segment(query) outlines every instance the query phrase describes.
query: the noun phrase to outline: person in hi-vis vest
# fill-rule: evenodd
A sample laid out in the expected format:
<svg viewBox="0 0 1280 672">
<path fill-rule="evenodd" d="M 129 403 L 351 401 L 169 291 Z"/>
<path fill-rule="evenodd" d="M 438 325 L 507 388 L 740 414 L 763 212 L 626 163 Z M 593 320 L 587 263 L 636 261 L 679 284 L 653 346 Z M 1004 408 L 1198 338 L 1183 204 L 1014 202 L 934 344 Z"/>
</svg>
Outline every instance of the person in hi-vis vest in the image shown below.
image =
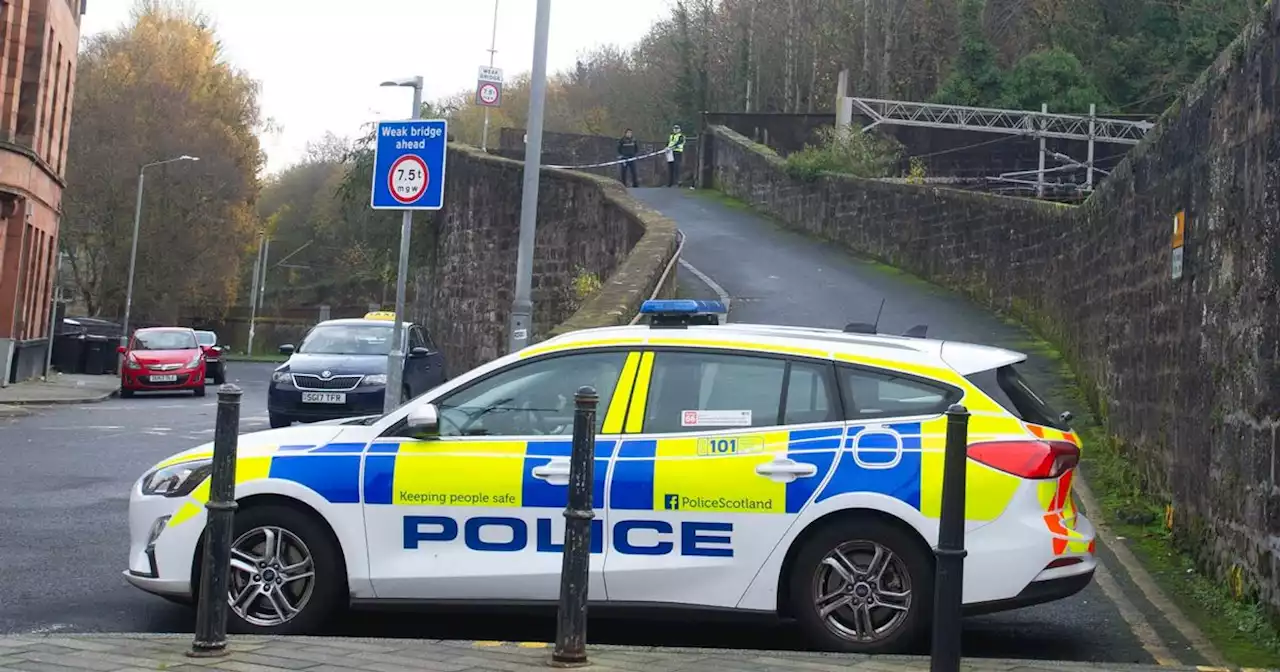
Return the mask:
<svg viewBox="0 0 1280 672">
<path fill-rule="evenodd" d="M 666 152 L 666 158 L 668 163 L 669 175 L 668 187 L 673 187 L 678 186 L 680 179 L 682 160 L 685 141 L 685 137 L 681 130 L 680 126 L 677 124 L 673 126 Z"/>
</svg>

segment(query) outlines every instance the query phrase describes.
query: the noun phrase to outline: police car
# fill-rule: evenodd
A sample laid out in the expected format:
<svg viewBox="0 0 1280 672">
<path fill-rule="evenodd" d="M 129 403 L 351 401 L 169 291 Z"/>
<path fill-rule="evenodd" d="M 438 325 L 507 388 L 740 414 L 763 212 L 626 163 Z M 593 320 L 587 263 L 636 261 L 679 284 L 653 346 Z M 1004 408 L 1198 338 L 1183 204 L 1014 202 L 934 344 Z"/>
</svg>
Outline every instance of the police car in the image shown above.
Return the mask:
<svg viewBox="0 0 1280 672">
<path fill-rule="evenodd" d="M 238 502 L 228 596 L 233 631 L 280 634 L 313 632 L 341 608 L 481 601 L 492 604 L 554 603 L 558 597 L 575 389 L 586 384 L 598 390 L 589 597 L 595 605 L 683 606 L 774 613 L 797 621 L 815 648 L 860 652 L 900 652 L 929 629 L 948 406 L 961 402 L 971 411 L 963 600 L 969 614 L 997 611 L 1061 599 L 1086 587 L 1095 569 L 1093 525 L 1072 505 L 1071 487 L 1080 453 L 1078 437 L 1028 387 L 1015 368 L 1025 355 L 975 344 L 824 329 L 719 323 L 716 302 L 654 301 L 643 305 L 649 324 L 573 332 L 536 344 L 457 377 L 384 416 L 265 431 L 240 437 L 235 489 Z M 208 443 L 155 464 L 132 488 L 130 507 L 131 544 L 126 579 L 141 589 L 178 600 L 191 600 L 197 586 L 212 450 Z"/>
</svg>

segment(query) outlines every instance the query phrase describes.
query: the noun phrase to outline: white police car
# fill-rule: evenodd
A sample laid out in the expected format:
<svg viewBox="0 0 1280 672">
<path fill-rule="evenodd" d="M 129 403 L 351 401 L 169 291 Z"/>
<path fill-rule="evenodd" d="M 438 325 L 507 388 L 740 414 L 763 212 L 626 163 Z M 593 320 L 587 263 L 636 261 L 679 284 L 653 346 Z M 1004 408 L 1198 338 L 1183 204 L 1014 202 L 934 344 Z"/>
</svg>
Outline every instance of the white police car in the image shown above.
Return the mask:
<svg viewBox="0 0 1280 672">
<path fill-rule="evenodd" d="M 1093 527 L 1074 507 L 1069 491 L 1079 454 L 1078 438 L 1028 389 L 1013 367 L 1026 356 L 985 346 L 819 329 L 716 323 L 714 302 L 658 301 L 645 303 L 650 325 L 586 330 L 551 339 L 473 370 L 383 416 L 245 434 L 239 441 L 233 557 L 228 597 L 234 630 L 264 633 L 311 633 L 341 607 L 467 600 L 552 604 L 558 597 L 575 389 L 589 384 L 598 391 L 590 597 L 595 605 L 693 606 L 777 613 L 797 620 L 816 648 L 870 652 L 898 651 L 929 628 L 947 407 L 959 401 L 971 410 L 964 599 L 968 613 L 1004 610 L 1066 597 L 1087 586 L 1095 569 Z M 126 579 L 144 590 L 181 600 L 192 599 L 198 576 L 212 449 L 209 443 L 156 464 L 133 488 L 130 506 L 131 546 Z"/>
</svg>

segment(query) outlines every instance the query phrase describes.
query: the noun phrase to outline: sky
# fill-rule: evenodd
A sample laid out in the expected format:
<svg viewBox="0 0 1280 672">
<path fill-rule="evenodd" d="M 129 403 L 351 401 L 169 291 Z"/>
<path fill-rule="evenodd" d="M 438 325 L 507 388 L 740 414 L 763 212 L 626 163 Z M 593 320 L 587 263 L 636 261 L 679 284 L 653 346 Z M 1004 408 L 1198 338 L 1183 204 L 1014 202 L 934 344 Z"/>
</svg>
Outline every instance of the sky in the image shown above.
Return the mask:
<svg viewBox="0 0 1280 672">
<path fill-rule="evenodd" d="M 340 136 L 356 137 L 363 123 L 380 119 L 408 118 L 412 105 L 411 89 L 378 86 L 384 80 L 422 75 L 425 101 L 475 87 L 478 67 L 489 63 L 489 49 L 494 26 L 494 0 L 186 0 L 210 19 L 224 47 L 224 58 L 260 82 L 262 115 L 274 122 L 275 131 L 262 137 L 268 173 L 277 172 L 301 158 L 309 141 L 322 137 L 328 130 Z M 579 53 L 603 44 L 633 45 L 653 23 L 668 13 L 673 0 L 552 0 L 547 68 L 550 73 L 571 67 Z M 536 0 L 497 0 L 496 54 L 493 65 L 503 69 L 506 80 L 532 68 Z M 89 0 L 82 22 L 82 37 L 114 29 L 128 22 L 135 0 Z"/>
</svg>

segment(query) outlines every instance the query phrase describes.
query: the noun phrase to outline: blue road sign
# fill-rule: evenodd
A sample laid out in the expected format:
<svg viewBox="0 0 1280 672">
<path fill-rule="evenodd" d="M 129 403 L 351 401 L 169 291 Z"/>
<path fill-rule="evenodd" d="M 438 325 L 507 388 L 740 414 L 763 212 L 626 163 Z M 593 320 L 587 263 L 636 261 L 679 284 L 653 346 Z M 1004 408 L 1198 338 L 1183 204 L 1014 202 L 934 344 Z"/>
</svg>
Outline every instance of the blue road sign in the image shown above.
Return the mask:
<svg viewBox="0 0 1280 672">
<path fill-rule="evenodd" d="M 372 209 L 411 210 L 437 210 L 442 208 L 443 203 L 447 140 L 447 122 L 443 120 L 413 120 L 409 121 L 387 121 L 378 123 L 371 201 Z"/>
</svg>

